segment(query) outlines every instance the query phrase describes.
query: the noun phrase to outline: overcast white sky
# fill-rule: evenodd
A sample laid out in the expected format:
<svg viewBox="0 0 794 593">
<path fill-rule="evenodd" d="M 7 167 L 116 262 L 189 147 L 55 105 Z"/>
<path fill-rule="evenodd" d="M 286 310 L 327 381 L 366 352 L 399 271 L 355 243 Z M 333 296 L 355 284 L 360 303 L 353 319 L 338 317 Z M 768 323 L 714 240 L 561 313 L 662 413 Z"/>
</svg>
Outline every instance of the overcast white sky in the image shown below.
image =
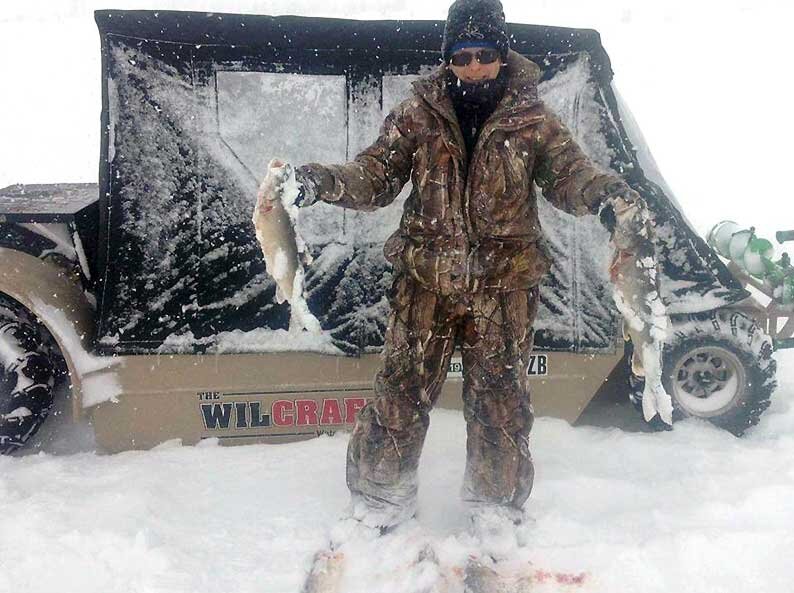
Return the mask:
<svg viewBox="0 0 794 593">
<path fill-rule="evenodd" d="M 794 227 L 794 208 L 788 179 L 791 157 L 788 141 L 794 134 L 794 120 L 788 112 L 792 103 L 790 45 L 793 10 L 790 2 L 768 0 L 713 2 L 672 0 L 649 2 L 621 0 L 504 0 L 505 10 L 509 21 L 597 29 L 611 58 L 617 85 L 639 123 L 664 176 L 697 229 L 704 234 L 713 223 L 728 218 L 747 225 L 755 224 L 769 239 L 774 230 Z M 101 8 L 198 10 L 268 14 L 291 14 L 372 19 L 412 18 L 445 19 L 449 1 L 343 0 L 275 0 L 271 1 L 229 0 L 94 1 L 90 0 L 5 0 L 0 15 L 0 187 L 16 182 L 96 181 L 99 146 L 100 75 L 99 42 L 91 11 Z"/>
</svg>

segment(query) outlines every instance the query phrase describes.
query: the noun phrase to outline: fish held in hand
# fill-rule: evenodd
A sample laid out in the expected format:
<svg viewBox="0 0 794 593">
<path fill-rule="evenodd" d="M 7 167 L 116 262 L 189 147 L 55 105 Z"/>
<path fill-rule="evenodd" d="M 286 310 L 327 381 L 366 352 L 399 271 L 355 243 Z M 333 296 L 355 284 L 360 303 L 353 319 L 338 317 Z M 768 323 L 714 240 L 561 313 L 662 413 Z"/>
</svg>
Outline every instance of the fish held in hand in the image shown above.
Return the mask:
<svg viewBox="0 0 794 593">
<path fill-rule="evenodd" d="M 320 332 L 319 322 L 309 311 L 303 295 L 304 274 L 302 260 L 305 253 L 305 246 L 295 230 L 296 208 L 295 203 L 300 191 L 293 168 L 288 164 L 275 159 L 269 163 L 268 172 L 259 188 L 252 220 L 255 228 L 256 236 L 262 250 L 268 272 L 275 281 L 277 286 L 276 298 L 279 302 L 288 301 L 292 307 L 291 327 L 298 327 L 314 332 Z"/>
<path fill-rule="evenodd" d="M 296 272 L 300 265 L 296 235 L 292 220 L 283 203 L 282 196 L 285 184 L 291 175 L 291 167 L 276 160 L 270 162 L 267 174 L 259 188 L 253 218 L 256 235 L 264 256 L 268 272 L 277 283 L 279 302 L 287 301 L 292 302 Z"/>
</svg>

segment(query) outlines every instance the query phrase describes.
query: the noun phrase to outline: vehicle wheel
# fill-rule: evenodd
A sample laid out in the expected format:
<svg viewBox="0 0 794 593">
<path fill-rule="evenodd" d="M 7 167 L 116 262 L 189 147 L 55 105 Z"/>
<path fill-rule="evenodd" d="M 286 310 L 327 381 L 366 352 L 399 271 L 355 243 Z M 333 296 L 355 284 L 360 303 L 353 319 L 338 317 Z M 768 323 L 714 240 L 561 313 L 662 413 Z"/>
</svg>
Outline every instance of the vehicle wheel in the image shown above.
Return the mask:
<svg viewBox="0 0 794 593">
<path fill-rule="evenodd" d="M 53 392 L 56 380 L 56 365 L 49 335 L 40 323 L 15 301 L 0 295 L 0 454 L 7 454 L 22 446 L 39 428 L 48 415 L 53 403 Z"/>
<path fill-rule="evenodd" d="M 772 357 L 772 340 L 750 317 L 737 311 L 718 310 L 706 313 L 676 316 L 671 317 L 672 327 L 671 336 L 665 347 L 663 359 L 663 384 L 673 400 L 674 410 L 673 421 L 686 417 L 701 417 L 738 436 L 757 423 L 762 413 L 769 405 L 769 399 L 776 386 L 776 362 Z M 644 379 L 633 375 L 630 381 L 630 400 L 641 404 Z"/>
</svg>

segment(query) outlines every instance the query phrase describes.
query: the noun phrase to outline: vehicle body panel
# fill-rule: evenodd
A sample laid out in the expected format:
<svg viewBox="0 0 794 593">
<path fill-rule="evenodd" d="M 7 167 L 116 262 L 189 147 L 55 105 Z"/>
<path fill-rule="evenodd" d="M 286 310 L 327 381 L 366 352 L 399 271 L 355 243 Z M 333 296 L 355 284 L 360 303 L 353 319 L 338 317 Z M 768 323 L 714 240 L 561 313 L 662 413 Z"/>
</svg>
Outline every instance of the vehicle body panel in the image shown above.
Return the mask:
<svg viewBox="0 0 794 593">
<path fill-rule="evenodd" d="M 84 380 L 91 378 L 81 366 L 81 357 L 92 348 L 95 325 L 95 312 L 80 285 L 79 279 L 69 275 L 62 268 L 20 251 L 0 247 L 0 292 L 14 299 L 40 320 L 54 338 L 66 362 L 69 371 L 73 401 L 72 412 L 75 419 L 81 417 Z M 62 312 L 64 324 L 53 318 L 52 311 Z"/>
<path fill-rule="evenodd" d="M 116 402 L 103 402 L 90 410 L 99 446 L 109 452 L 149 448 L 172 439 L 181 439 L 184 444 L 194 444 L 213 437 L 225 444 L 246 444 L 254 442 L 280 443 L 351 429 L 357 410 L 374 395 L 372 379 L 380 364 L 379 354 L 368 354 L 359 358 L 331 356 L 309 353 L 274 353 L 270 354 L 190 355 L 141 355 L 121 357 L 116 374 L 123 396 Z M 555 352 L 542 355 L 543 363 L 533 362 L 532 397 L 536 414 L 557 417 L 573 423 L 602 386 L 609 389 L 624 389 L 623 384 L 605 383 L 605 379 L 622 360 L 622 353 L 583 355 Z M 436 406 L 447 409 L 462 409 L 459 357 L 454 362 Z"/>
</svg>

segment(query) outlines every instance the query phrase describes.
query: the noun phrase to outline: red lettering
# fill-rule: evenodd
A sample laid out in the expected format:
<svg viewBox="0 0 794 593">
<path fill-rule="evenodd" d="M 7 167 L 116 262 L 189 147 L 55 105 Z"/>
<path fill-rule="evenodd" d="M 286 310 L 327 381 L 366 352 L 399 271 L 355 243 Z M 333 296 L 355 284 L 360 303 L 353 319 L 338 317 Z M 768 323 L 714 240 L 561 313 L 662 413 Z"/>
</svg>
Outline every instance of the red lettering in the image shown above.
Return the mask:
<svg viewBox="0 0 794 593">
<path fill-rule="evenodd" d="M 273 422 L 275 426 L 290 426 L 294 424 L 294 417 L 293 415 L 294 405 L 292 401 L 284 400 L 278 400 L 272 404 L 272 410 Z"/>
<path fill-rule="evenodd" d="M 316 401 L 312 400 L 296 400 L 295 405 L 297 409 L 297 419 L 296 426 L 314 425 L 318 425 L 318 406 Z"/>
<path fill-rule="evenodd" d="M 364 398 L 345 398 L 345 422 L 352 425 L 355 421 L 357 413 L 366 405 L 367 400 Z"/>
<path fill-rule="evenodd" d="M 335 425 L 342 424 L 343 420 L 340 405 L 338 399 L 325 399 L 323 402 L 322 412 L 320 420 L 320 425 Z"/>
</svg>

